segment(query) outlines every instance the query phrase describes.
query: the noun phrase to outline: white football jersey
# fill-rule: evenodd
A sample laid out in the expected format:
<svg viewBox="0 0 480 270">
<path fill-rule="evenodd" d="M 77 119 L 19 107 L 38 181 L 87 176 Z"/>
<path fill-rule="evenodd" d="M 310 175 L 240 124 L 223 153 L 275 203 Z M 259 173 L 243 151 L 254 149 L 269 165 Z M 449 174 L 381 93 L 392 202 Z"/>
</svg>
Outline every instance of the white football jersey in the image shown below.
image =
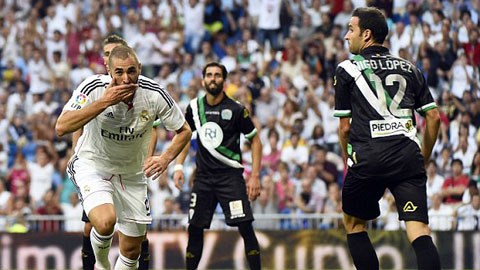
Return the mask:
<svg viewBox="0 0 480 270">
<path fill-rule="evenodd" d="M 128 174 L 141 173 L 150 140 L 153 124 L 157 118 L 162 122 L 166 129 L 173 131 L 181 128 L 185 121 L 183 113 L 167 91 L 156 82 L 140 74 L 138 82 L 138 87 L 131 105 L 121 102 L 107 108 L 84 126 L 82 135 L 79 139 L 75 149 L 75 154 L 81 160 L 90 164 L 93 169 L 114 174 Z M 109 75 L 93 75 L 83 81 L 73 93 L 71 98 L 62 110 L 78 110 L 101 98 L 112 79 Z"/>
</svg>

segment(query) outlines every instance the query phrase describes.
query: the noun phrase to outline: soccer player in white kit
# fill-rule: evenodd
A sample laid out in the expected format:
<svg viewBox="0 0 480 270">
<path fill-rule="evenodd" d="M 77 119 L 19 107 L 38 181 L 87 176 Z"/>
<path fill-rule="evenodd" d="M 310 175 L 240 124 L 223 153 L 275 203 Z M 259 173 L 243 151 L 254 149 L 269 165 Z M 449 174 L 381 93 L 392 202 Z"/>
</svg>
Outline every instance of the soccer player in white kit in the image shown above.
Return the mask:
<svg viewBox="0 0 480 270">
<path fill-rule="evenodd" d="M 97 269 L 110 269 L 108 254 L 113 236 L 115 223 L 118 223 L 120 251 L 119 257 L 115 265 L 115 269 L 135 269 L 140 252 L 140 246 L 146 231 L 146 226 L 151 223 L 150 207 L 147 195 L 147 185 L 144 175 L 155 179 L 166 170 L 169 164 L 178 154 L 190 139 L 191 130 L 178 106 L 166 90 L 160 87 L 158 83 L 140 74 L 141 66 L 135 53 L 131 48 L 122 45 L 114 48 L 110 55 L 108 64 L 111 75 L 95 75 L 87 79 L 76 89 L 57 120 L 56 129 L 59 136 L 84 128 L 75 148 L 75 154 L 69 162 L 68 171 L 79 191 L 83 206 L 93 226 L 90 237 L 95 255 Z M 176 132 L 169 147 L 159 156 L 147 157 L 153 122 L 158 117 L 166 128 Z"/>
</svg>

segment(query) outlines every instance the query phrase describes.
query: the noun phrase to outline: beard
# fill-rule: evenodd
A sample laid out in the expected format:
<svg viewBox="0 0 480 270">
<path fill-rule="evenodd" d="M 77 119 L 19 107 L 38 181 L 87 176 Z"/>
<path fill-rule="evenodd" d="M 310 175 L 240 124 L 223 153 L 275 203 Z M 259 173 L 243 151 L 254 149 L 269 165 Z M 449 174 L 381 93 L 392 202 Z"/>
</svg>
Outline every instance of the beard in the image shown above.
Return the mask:
<svg viewBox="0 0 480 270">
<path fill-rule="evenodd" d="M 211 83 L 205 86 L 206 90 L 206 91 L 213 96 L 218 96 L 223 90 L 223 83 L 217 85 L 216 83 Z"/>
</svg>

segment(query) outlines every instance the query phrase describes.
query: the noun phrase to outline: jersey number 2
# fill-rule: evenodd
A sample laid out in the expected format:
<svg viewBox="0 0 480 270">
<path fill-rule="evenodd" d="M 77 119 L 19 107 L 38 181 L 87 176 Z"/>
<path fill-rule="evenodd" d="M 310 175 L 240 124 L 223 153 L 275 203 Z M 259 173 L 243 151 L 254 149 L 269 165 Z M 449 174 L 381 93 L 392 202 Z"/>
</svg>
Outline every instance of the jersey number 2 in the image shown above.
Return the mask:
<svg viewBox="0 0 480 270">
<path fill-rule="evenodd" d="M 405 109 L 400 108 L 400 104 L 405 94 L 407 84 L 406 80 L 402 75 L 398 74 L 389 74 L 385 79 L 385 86 L 393 86 L 397 81 L 398 85 L 398 89 L 393 99 L 389 96 L 388 92 L 384 89 L 383 84 L 381 78 L 377 75 L 371 72 L 369 80 L 373 83 L 377 93 L 379 104 L 378 112 L 379 112 L 384 116 L 393 115 L 393 116 L 402 118 L 405 117 L 411 117 L 412 115 L 411 110 Z"/>
</svg>

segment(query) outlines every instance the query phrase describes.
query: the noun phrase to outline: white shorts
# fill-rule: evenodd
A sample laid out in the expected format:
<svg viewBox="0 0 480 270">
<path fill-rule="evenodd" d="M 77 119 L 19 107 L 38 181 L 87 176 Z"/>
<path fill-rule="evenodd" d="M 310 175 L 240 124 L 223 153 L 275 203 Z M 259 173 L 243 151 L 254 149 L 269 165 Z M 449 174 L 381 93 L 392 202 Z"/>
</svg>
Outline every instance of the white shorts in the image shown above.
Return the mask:
<svg viewBox="0 0 480 270">
<path fill-rule="evenodd" d="M 68 164 L 67 171 L 71 179 L 76 186 L 84 209 L 87 215 L 93 208 L 106 203 L 113 204 L 117 215 L 117 222 L 119 231 L 128 236 L 136 237 L 145 235 L 146 229 L 146 224 L 151 224 L 152 220 L 149 200 L 147 194 L 147 184 L 146 179 L 143 174 L 113 174 L 98 171 L 85 164 L 77 157 L 73 157 Z"/>
</svg>

